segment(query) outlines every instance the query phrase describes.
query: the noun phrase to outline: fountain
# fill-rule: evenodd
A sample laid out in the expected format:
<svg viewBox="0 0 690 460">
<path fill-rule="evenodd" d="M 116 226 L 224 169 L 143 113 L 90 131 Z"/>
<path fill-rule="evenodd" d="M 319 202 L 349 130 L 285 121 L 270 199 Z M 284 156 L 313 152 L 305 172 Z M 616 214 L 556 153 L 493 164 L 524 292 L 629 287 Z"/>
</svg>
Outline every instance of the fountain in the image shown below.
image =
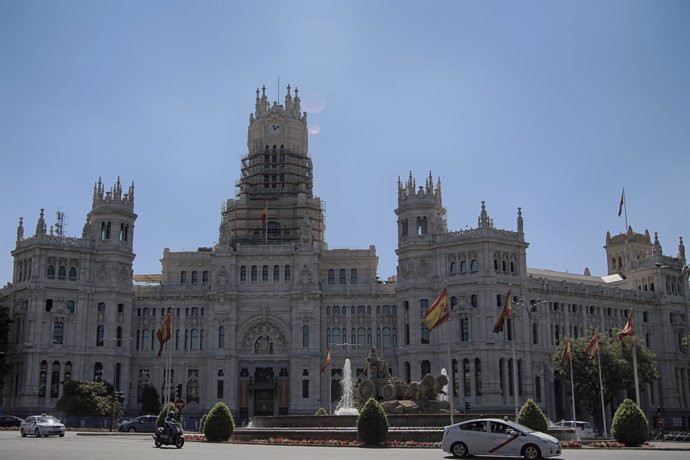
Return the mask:
<svg viewBox="0 0 690 460">
<path fill-rule="evenodd" d="M 343 371 L 343 375 L 341 381 L 341 385 L 343 393 L 334 413 L 339 416 L 344 415 L 358 415 L 359 413 L 354 403 L 353 392 L 353 387 L 351 371 L 351 363 L 348 357 L 345 361 Z"/>
</svg>

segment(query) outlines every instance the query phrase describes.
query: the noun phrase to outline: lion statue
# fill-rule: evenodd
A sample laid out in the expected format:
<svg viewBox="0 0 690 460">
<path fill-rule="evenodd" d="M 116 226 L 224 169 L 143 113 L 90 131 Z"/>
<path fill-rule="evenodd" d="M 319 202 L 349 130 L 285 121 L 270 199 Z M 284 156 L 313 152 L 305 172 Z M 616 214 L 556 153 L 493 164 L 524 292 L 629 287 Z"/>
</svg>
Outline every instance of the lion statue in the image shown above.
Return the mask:
<svg viewBox="0 0 690 460">
<path fill-rule="evenodd" d="M 410 400 L 435 400 L 438 394 L 445 394 L 443 388 L 448 382 L 447 376 L 440 374 L 436 376 L 427 373 L 420 382 L 411 382 L 405 392 L 403 399 Z"/>
</svg>

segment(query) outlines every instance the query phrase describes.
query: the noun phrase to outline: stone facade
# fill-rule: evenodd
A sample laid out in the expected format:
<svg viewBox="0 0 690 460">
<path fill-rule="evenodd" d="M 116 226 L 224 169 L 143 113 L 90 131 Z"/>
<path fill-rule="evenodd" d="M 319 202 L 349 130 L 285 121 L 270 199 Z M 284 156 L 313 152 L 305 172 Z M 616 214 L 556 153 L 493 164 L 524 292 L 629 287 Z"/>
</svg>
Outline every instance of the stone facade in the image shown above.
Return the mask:
<svg viewBox="0 0 690 460">
<path fill-rule="evenodd" d="M 18 225 L 13 281 L 0 292 L 0 306 L 7 309 L 12 320 L 2 403 L 4 411 L 22 414 L 53 408 L 66 381 L 102 379 L 125 391 L 128 411 L 135 412 L 142 387 L 149 383 L 164 393 L 166 357 L 172 356 L 170 397 L 186 400 L 186 414 L 200 415 L 222 399 L 243 419 L 258 415 L 311 414 L 338 397 L 342 366 L 347 357 L 361 373 L 368 351 L 375 346 L 390 365 L 392 374 L 410 382 L 451 367 L 447 352 L 450 337 L 455 407 L 482 411 L 513 412 L 512 325 L 515 330 L 519 403 L 533 397 L 552 419 L 570 418 L 569 385 L 554 376 L 553 354 L 564 337 L 587 337 L 594 328 L 605 331 L 623 327 L 631 308 L 636 318 L 636 332 L 656 354 L 662 378 L 641 390 L 642 407 L 651 415 L 659 405 L 665 408 L 668 422 L 687 428 L 690 414 L 690 367 L 679 340 L 688 333 L 687 280 L 685 249 L 681 239 L 676 257 L 665 256 L 656 236 L 632 232 L 605 238 L 609 275 L 600 277 L 528 268 L 523 217 L 518 208 L 515 231 L 495 228 L 483 201 L 475 229 L 448 231 L 440 181 L 429 176 L 419 188 L 412 176 L 398 183 L 398 274 L 386 282 L 378 280 L 376 247 L 356 250 L 328 249 L 322 203 L 313 192 L 313 170 L 308 150 L 307 113 L 301 111 L 298 90 L 289 88 L 283 104 L 269 103 L 264 90 L 257 90 L 255 111 L 249 117 L 247 154 L 242 157 L 236 197 L 225 202 L 216 246 L 181 252 L 164 249 L 161 274 L 132 276 L 134 224 L 134 185 L 124 195 L 119 179 L 107 193 L 100 179 L 94 187 L 92 205 L 81 238 L 70 238 L 47 227 L 42 210 L 33 236 L 25 238 L 23 219 Z M 450 322 L 430 332 L 422 324 L 423 313 L 446 286 L 452 307 Z M 492 327 L 508 292 L 517 305 L 505 333 L 493 334 Z M 168 313 L 172 315 L 172 336 L 159 359 L 155 333 Z M 334 357 L 323 373 L 321 365 L 329 345 Z M 542 299 L 532 311 L 526 307 Z"/>
</svg>

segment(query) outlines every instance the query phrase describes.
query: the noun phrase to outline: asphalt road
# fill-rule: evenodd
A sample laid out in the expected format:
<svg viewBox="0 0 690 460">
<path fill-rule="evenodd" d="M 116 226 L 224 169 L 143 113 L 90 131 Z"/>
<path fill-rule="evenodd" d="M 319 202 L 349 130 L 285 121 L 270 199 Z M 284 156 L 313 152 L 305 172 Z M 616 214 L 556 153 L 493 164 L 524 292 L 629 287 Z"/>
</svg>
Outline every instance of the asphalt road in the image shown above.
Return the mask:
<svg viewBox="0 0 690 460">
<path fill-rule="evenodd" d="M 181 450 L 171 447 L 155 448 L 150 435 L 132 434 L 89 436 L 79 436 L 73 432 L 68 432 L 64 438 L 54 437 L 47 438 L 21 437 L 17 431 L 0 431 L 0 460 L 168 460 L 183 459 L 206 460 L 248 459 L 313 460 L 351 460 L 439 460 L 452 457 L 435 448 L 416 449 L 410 448 L 369 448 L 335 447 L 283 446 L 236 444 L 217 444 L 201 442 L 187 442 Z M 666 460 L 687 460 L 690 456 L 690 450 L 656 450 L 642 449 L 638 450 L 618 449 L 603 450 L 593 449 L 568 449 L 558 458 L 562 460 L 588 460 L 593 459 L 616 460 Z M 486 459 L 497 459 L 506 457 L 474 457 Z"/>
</svg>

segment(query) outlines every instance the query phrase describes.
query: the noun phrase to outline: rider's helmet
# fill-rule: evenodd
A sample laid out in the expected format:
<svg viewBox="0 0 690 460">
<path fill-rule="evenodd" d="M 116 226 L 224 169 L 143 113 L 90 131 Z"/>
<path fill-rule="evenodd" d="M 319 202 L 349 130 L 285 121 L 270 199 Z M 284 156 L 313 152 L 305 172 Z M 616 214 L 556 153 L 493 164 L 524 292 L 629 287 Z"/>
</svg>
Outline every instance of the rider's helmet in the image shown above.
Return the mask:
<svg viewBox="0 0 690 460">
<path fill-rule="evenodd" d="M 171 410 L 168 413 L 168 417 L 173 418 L 175 417 L 175 412 Z"/>
</svg>

